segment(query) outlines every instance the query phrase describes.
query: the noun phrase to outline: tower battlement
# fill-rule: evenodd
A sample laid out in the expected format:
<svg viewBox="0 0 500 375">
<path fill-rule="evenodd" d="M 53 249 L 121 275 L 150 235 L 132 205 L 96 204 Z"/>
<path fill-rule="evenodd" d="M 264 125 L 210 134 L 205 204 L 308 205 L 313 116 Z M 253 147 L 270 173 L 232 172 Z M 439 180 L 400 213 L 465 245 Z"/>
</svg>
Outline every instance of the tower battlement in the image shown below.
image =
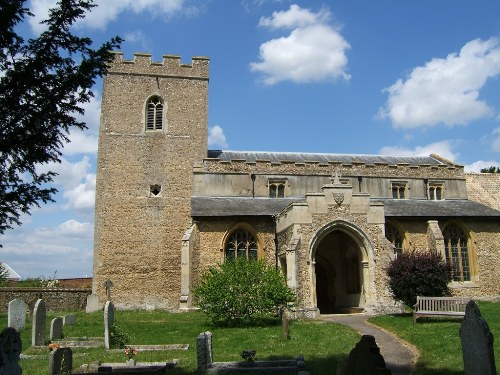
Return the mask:
<svg viewBox="0 0 500 375">
<path fill-rule="evenodd" d="M 163 60 L 159 62 L 152 61 L 152 54 L 146 53 L 135 53 L 132 60 L 124 59 L 123 52 L 118 51 L 114 51 L 108 74 L 132 74 L 143 75 L 166 76 L 164 77 L 172 76 L 187 77 L 203 79 L 208 79 L 209 75 L 209 58 L 202 56 L 194 56 L 191 60 L 191 64 L 183 64 L 179 55 L 163 55 Z"/>
</svg>

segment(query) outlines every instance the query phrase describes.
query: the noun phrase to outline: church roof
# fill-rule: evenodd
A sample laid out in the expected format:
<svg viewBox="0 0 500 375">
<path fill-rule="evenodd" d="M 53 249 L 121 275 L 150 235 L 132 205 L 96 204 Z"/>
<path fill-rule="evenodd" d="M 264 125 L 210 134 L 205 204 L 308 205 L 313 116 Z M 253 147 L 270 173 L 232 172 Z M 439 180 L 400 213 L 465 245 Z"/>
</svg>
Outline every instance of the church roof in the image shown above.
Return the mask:
<svg viewBox="0 0 500 375">
<path fill-rule="evenodd" d="M 198 197 L 191 197 L 191 214 L 193 217 L 212 216 L 272 216 L 279 213 L 290 204 L 297 202 L 303 202 L 306 200 L 300 197 L 292 198 L 266 198 L 258 197 L 254 198 L 250 197 Z"/>
<path fill-rule="evenodd" d="M 319 163 L 364 164 L 382 164 L 395 165 L 399 164 L 418 165 L 446 165 L 445 160 L 439 157 L 427 156 L 394 156 L 374 155 L 352 154 L 303 153 L 287 152 L 238 151 L 208 150 L 208 158 L 220 159 L 220 161 L 243 160 L 247 162 L 266 161 L 273 163 L 289 162 L 300 163 L 308 163 L 315 162 Z"/>
<path fill-rule="evenodd" d="M 401 199 L 378 199 L 374 200 L 384 203 L 386 217 L 484 217 L 500 217 L 500 211 L 494 209 L 473 201 L 467 200 L 439 200 Z"/>
</svg>

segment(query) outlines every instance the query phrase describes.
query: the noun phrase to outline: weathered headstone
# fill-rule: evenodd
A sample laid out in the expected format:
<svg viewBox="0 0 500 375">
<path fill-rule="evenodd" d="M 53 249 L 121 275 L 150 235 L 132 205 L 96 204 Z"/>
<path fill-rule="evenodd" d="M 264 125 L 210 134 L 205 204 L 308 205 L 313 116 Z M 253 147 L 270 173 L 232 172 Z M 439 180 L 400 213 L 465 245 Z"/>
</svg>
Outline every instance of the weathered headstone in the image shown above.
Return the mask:
<svg viewBox="0 0 500 375">
<path fill-rule="evenodd" d="M 290 339 L 289 330 L 289 315 L 288 310 L 284 310 L 282 313 L 282 337 L 285 341 L 286 340 Z"/>
<path fill-rule="evenodd" d="M 67 314 L 69 315 L 64 315 L 63 320 L 63 325 L 66 326 L 71 326 L 76 324 L 76 316 L 72 314 Z"/>
<path fill-rule="evenodd" d="M 46 304 L 42 299 L 38 299 L 34 307 L 32 323 L 32 346 L 44 346 L 45 336 L 46 312 Z"/>
<path fill-rule="evenodd" d="M 112 281 L 108 279 L 108 280 L 105 281 L 104 286 L 106 290 L 106 295 L 107 301 L 111 301 L 111 289 L 113 285 Z"/>
<path fill-rule="evenodd" d="M 27 304 L 21 299 L 14 299 L 9 302 L 8 307 L 8 327 L 11 327 L 19 331 L 21 329 L 25 327 L 26 318 Z"/>
<path fill-rule="evenodd" d="M 105 346 L 106 349 L 110 349 L 110 335 L 112 327 L 114 323 L 114 313 L 115 313 L 113 304 L 111 301 L 107 301 L 105 305 L 104 312 L 104 324 L 105 332 L 104 336 Z"/>
<path fill-rule="evenodd" d="M 92 294 L 88 296 L 87 295 L 86 312 L 87 313 L 89 313 L 97 311 L 100 309 L 99 302 L 99 298 L 97 294 Z"/>
<path fill-rule="evenodd" d="M 72 369 L 72 352 L 71 348 L 59 348 L 52 351 L 49 356 L 49 375 L 62 374 L 70 373 Z"/>
<path fill-rule="evenodd" d="M 489 328 L 487 323 L 482 317 L 479 308 L 475 302 L 472 300 L 467 303 L 464 320 L 463 318 L 459 334 L 460 334 L 464 366 L 464 373 L 467 375 L 479 374 L 486 375 L 496 375 L 496 368 L 493 347 L 494 338 Z"/>
<path fill-rule="evenodd" d="M 0 375 L 22 375 L 22 370 L 19 364 L 20 355 L 22 350 L 22 343 L 20 335 L 18 331 L 11 327 L 9 327 L 0 332 Z"/>
<path fill-rule="evenodd" d="M 52 319 L 50 326 L 50 339 L 51 341 L 56 340 L 58 340 L 62 338 L 63 328 L 63 322 L 62 318 L 58 317 Z"/>
<path fill-rule="evenodd" d="M 340 364 L 337 370 L 337 375 L 363 375 L 367 374 L 380 375 L 390 375 L 391 371 L 386 368 L 384 357 L 380 354 L 380 350 L 375 341 L 374 337 L 370 335 L 363 335 L 361 339 L 351 351 L 347 359 L 344 363 Z"/>
<path fill-rule="evenodd" d="M 197 364 L 199 372 L 204 372 L 212 366 L 213 359 L 212 354 L 212 333 L 208 331 L 199 334 L 197 338 Z"/>
</svg>

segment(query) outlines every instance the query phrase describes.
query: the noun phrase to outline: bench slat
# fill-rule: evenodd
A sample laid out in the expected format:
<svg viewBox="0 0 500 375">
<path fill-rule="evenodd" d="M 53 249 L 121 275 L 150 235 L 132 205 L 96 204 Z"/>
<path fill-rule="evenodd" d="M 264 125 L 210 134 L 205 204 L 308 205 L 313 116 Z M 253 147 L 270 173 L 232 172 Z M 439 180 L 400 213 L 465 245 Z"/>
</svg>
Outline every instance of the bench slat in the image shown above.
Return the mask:
<svg viewBox="0 0 500 375">
<path fill-rule="evenodd" d="M 431 317 L 454 317 L 463 318 L 465 314 L 465 309 L 467 304 L 471 298 L 465 297 L 431 297 L 417 296 L 417 302 L 414 306 L 414 323 L 420 317 L 424 316 Z"/>
</svg>

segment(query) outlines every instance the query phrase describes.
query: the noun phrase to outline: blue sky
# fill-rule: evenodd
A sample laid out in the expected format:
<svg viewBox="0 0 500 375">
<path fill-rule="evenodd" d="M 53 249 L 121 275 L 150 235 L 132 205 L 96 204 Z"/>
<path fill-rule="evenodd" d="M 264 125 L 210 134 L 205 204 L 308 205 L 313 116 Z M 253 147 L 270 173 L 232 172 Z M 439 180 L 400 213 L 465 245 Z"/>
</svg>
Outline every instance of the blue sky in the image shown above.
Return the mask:
<svg viewBox="0 0 500 375">
<path fill-rule="evenodd" d="M 125 39 L 121 49 L 129 60 L 135 52 L 148 52 L 159 62 L 163 54 L 180 55 L 183 62 L 189 63 L 192 56 L 208 56 L 210 60 L 209 107 L 209 148 L 239 150 L 408 155 L 426 155 L 437 153 L 466 167 L 466 171 L 478 171 L 482 167 L 500 164 L 500 2 L 496 0 L 388 0 L 298 1 L 276 0 L 97 0 L 99 6 L 75 27 L 75 32 L 90 36 L 98 44 L 117 34 Z M 22 216 L 24 225 L 6 232 L 1 238 L 0 260 L 6 262 L 24 278 L 41 276 L 76 277 L 91 275 L 92 269 L 96 152 L 102 81 L 95 86 L 96 100 L 87 105 L 85 118 L 90 130 L 71 134 L 73 142 L 65 146 L 62 164 L 49 167 L 59 173 L 54 185 L 59 189 L 55 202 L 34 210 L 32 216 Z M 27 2 L 36 16 L 21 28 L 26 35 L 33 36 L 42 29 L 38 22 L 46 16 L 54 0 L 32 0 Z"/>
</svg>

